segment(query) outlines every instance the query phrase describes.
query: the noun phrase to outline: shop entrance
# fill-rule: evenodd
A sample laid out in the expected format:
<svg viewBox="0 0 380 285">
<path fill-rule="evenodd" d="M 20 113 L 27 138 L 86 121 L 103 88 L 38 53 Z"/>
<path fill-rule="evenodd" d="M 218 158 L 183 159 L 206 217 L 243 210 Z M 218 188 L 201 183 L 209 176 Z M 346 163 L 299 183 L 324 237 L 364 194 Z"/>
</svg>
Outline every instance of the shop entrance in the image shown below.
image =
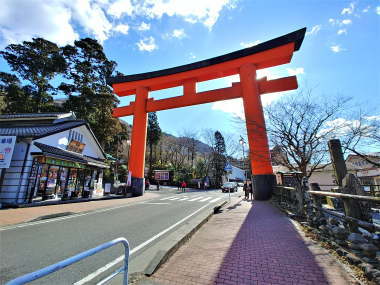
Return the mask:
<svg viewBox="0 0 380 285">
<path fill-rule="evenodd" d="M 115 108 L 113 112 L 114 117 L 120 117 L 133 115 L 133 122 L 129 166 L 132 176 L 132 188 L 135 196 L 143 195 L 144 189 L 144 176 L 147 121 L 147 113 L 152 112 L 230 99 L 242 98 L 244 107 L 252 173 L 256 199 L 265 200 L 270 198 L 275 178 L 273 174 L 262 106 L 260 98 L 262 94 L 292 90 L 298 88 L 296 75 L 274 80 L 256 80 L 256 70 L 289 63 L 295 51 L 299 50 L 306 32 L 306 28 L 302 29 L 252 47 L 244 49 L 217 57 L 173 68 L 133 75 L 112 77 L 107 80 L 118 96 L 126 96 L 135 94 L 135 101 L 126 106 Z M 231 87 L 201 92 L 196 92 L 196 83 L 233 75 L 240 74 L 240 82 L 235 84 Z M 156 100 L 147 97 L 150 91 L 160 90 L 174 87 L 183 86 L 183 95 L 166 99 Z"/>
<path fill-rule="evenodd" d="M 65 200 L 69 199 L 86 198 L 91 197 L 98 179 L 100 172 L 98 169 L 77 163 L 42 157 L 36 157 L 34 161 L 30 177 L 29 186 L 30 187 L 29 192 L 30 193 L 29 202 L 34 202 L 46 200 L 56 200 L 60 199 Z"/>
</svg>

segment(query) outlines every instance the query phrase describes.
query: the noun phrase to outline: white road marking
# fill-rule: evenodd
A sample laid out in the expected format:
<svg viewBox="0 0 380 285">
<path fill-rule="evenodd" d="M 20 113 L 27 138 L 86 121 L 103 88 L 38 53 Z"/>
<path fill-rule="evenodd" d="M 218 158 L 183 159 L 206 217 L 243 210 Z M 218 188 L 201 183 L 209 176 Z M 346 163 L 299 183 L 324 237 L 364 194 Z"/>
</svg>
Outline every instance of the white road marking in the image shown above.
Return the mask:
<svg viewBox="0 0 380 285">
<path fill-rule="evenodd" d="M 207 198 L 200 200 L 200 202 L 204 202 L 212 198 L 213 197 L 207 197 Z"/>
<path fill-rule="evenodd" d="M 155 205 L 170 205 L 170 203 L 166 203 L 154 202 L 150 202 L 146 203 L 142 203 L 142 204 Z"/>
<path fill-rule="evenodd" d="M 207 204 L 192 213 L 171 226 L 162 231 L 139 245 L 135 247 L 130 251 L 130 255 L 134 254 L 135 253 L 163 235 L 169 231 L 182 223 L 209 205 Z M 85 283 L 90 281 L 111 267 L 124 260 L 124 255 L 117 257 L 116 259 L 95 271 L 84 278 L 73 284 L 76 285 L 80 285 L 85 284 Z"/>
<path fill-rule="evenodd" d="M 191 198 L 188 198 L 190 197 L 185 196 L 183 196 L 185 197 L 179 200 L 180 201 L 186 200 Z"/>
<path fill-rule="evenodd" d="M 217 201 L 223 198 L 220 198 L 222 197 L 214 199 L 210 201 L 208 202 L 211 203 L 212 203 Z"/>
<path fill-rule="evenodd" d="M 203 198 L 205 198 L 201 196 L 201 197 L 194 198 L 190 200 L 187 201 L 195 201 Z"/>
<path fill-rule="evenodd" d="M 173 198 L 167 199 L 172 201 L 173 200 L 177 200 L 181 198 L 179 197 L 175 197 Z"/>
<path fill-rule="evenodd" d="M 175 197 L 177 196 L 169 196 L 171 197 L 166 197 L 159 200 L 167 200 Z"/>
</svg>

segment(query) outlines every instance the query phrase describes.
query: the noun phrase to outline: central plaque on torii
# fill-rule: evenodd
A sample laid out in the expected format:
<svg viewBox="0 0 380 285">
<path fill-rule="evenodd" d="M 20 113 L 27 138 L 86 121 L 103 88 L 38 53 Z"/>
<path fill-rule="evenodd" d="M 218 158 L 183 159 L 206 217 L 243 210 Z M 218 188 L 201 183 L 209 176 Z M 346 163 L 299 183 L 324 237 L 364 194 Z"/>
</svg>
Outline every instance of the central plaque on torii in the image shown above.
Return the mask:
<svg viewBox="0 0 380 285">
<path fill-rule="evenodd" d="M 261 100 L 260 96 L 267 93 L 293 90 L 298 88 L 296 76 L 292 76 L 273 80 L 262 79 L 256 80 L 256 70 L 285 64 L 290 62 L 295 51 L 299 50 L 305 36 L 306 28 L 304 28 L 257 45 L 220 56 L 176 67 L 145 73 L 123 76 L 119 76 L 108 78 L 107 83 L 113 87 L 115 93 L 119 96 L 126 96 L 135 94 L 135 101 L 126 106 L 118 107 L 113 110 L 113 117 L 120 117 L 134 115 L 133 122 L 129 166 L 132 176 L 133 195 L 139 196 L 144 193 L 144 175 L 147 126 L 147 113 L 152 112 L 195 105 L 229 99 L 242 98 L 244 107 L 251 165 L 256 200 L 265 200 L 270 198 L 275 181 L 271 163 L 270 153 Z M 234 83 L 230 87 L 201 92 L 196 92 L 196 83 L 228 76 L 239 74 L 240 82 Z M 148 92 L 170 88 L 183 85 L 183 95 L 159 100 L 148 98 Z"/>
</svg>

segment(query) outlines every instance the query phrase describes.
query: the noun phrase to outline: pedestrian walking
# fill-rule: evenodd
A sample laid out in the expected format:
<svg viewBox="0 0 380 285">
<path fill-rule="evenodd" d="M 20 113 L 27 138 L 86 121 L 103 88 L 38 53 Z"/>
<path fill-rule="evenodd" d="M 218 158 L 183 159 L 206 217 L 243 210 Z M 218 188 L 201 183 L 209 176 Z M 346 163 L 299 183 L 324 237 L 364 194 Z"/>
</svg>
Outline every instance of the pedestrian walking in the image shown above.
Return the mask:
<svg viewBox="0 0 380 285">
<path fill-rule="evenodd" d="M 249 185 L 249 191 L 252 202 L 253 200 L 253 186 L 251 182 Z"/>
<path fill-rule="evenodd" d="M 243 190 L 245 194 L 245 200 L 247 200 L 248 202 L 249 196 L 249 188 L 247 184 L 248 183 L 244 183 Z"/>
<path fill-rule="evenodd" d="M 183 180 L 181 185 L 182 189 L 182 192 L 185 192 L 186 188 L 186 182 L 184 181 Z"/>
<path fill-rule="evenodd" d="M 157 192 L 158 191 L 160 190 L 160 183 L 161 182 L 157 181 L 157 186 L 156 184 L 157 188 Z"/>
<path fill-rule="evenodd" d="M 149 190 L 150 186 L 150 184 L 149 179 L 146 179 L 145 182 L 145 190 Z"/>
</svg>

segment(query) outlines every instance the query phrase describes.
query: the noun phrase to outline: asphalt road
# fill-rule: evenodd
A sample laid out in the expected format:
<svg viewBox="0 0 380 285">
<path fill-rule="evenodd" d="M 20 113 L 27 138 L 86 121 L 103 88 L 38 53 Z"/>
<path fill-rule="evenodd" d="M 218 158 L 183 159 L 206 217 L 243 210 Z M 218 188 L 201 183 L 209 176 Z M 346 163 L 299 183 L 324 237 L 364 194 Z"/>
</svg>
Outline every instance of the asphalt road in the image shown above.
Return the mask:
<svg viewBox="0 0 380 285">
<path fill-rule="evenodd" d="M 202 207 L 207 205 L 202 211 L 213 207 L 224 199 L 228 199 L 228 194 L 223 194 L 219 191 L 196 191 L 181 193 L 168 189 L 162 189 L 160 197 L 139 203 L 129 203 L 122 207 L 105 211 L 96 210 L 85 215 L 71 216 L 64 219 L 50 219 L 43 223 L 31 224 L 24 227 L 14 227 L 0 230 L 0 283 L 2 284 L 14 278 L 52 264 L 113 239 L 124 236 L 129 242 L 132 249 L 150 239 L 177 222 L 190 215 Z M 119 245 L 114 247 L 69 267 L 52 274 L 48 277 L 35 282 L 32 284 L 72 284 L 90 274 L 97 269 L 112 261 L 123 253 L 123 247 Z M 141 249 L 134 254 L 136 256 L 154 243 L 165 236 L 165 234 L 151 244 Z"/>
</svg>

